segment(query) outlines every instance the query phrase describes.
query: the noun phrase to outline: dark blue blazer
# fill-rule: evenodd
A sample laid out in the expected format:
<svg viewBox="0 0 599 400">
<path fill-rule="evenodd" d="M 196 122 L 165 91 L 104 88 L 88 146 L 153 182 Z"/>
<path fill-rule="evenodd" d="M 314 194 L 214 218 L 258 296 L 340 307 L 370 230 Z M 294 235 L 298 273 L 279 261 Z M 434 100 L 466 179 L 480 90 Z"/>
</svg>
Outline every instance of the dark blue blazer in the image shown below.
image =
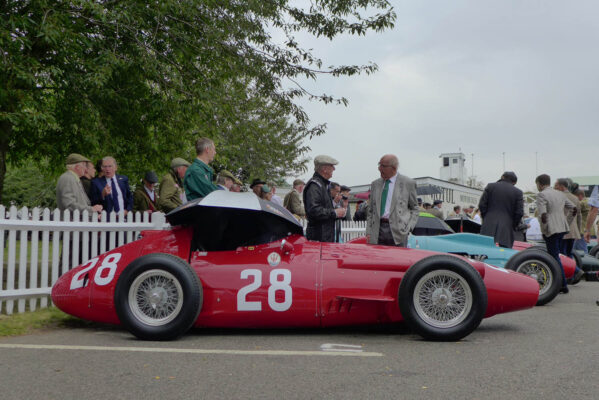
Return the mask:
<svg viewBox="0 0 599 400">
<path fill-rule="evenodd" d="M 106 198 L 102 199 L 102 192 L 107 183 L 105 176 L 100 178 L 94 178 L 91 182 L 91 201 L 92 205 L 101 204 L 106 212 L 109 213 L 113 211 L 114 207 L 112 196 L 106 196 Z M 133 205 L 133 197 L 129 187 L 128 177 L 123 175 L 115 174 L 115 178 L 123 196 L 124 209 L 131 212 Z"/>
</svg>

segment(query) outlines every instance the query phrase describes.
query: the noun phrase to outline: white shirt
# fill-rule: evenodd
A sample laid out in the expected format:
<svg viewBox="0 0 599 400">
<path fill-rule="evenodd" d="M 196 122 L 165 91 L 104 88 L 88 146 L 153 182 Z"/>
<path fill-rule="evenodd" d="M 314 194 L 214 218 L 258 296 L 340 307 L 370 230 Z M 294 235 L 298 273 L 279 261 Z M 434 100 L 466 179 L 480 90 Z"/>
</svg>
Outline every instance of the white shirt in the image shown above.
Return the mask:
<svg viewBox="0 0 599 400">
<path fill-rule="evenodd" d="M 271 201 L 281 206 L 283 206 L 283 202 L 281 198 L 281 197 L 277 196 L 279 195 L 273 194 Z"/>
<path fill-rule="evenodd" d="M 144 188 L 146 192 L 150 198 L 154 203 L 155 200 L 155 194 L 154 190 L 151 190 L 147 188 L 148 187 L 144 185 Z"/>
<path fill-rule="evenodd" d="M 595 185 L 590 196 L 588 200 L 588 204 L 591 206 L 599 208 L 599 185 L 596 186 Z"/>
<path fill-rule="evenodd" d="M 390 178 L 389 181 L 388 194 L 387 192 L 386 202 L 384 210 L 384 214 L 380 217 L 383 218 L 389 218 L 390 214 L 390 210 L 392 201 L 392 197 L 396 180 L 397 176 L 397 173 L 396 175 Z M 382 191 L 381 193 L 381 200 L 382 198 Z M 384 187 L 383 185 L 383 189 L 384 191 Z"/>
<path fill-rule="evenodd" d="M 526 234 L 527 241 L 528 240 L 543 240 L 541 229 L 539 222 L 537 218 L 531 218 L 528 223 L 531 226 L 527 229 Z"/>
</svg>

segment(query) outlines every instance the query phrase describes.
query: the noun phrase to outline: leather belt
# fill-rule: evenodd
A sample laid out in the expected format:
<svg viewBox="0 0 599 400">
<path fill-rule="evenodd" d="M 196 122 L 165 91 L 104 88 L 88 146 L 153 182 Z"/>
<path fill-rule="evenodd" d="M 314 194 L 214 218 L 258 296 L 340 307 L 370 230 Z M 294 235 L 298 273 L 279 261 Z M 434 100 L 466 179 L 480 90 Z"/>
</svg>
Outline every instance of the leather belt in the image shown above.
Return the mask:
<svg viewBox="0 0 599 400">
<path fill-rule="evenodd" d="M 389 223 L 389 218 L 380 218 L 380 222 L 383 223 Z"/>
</svg>

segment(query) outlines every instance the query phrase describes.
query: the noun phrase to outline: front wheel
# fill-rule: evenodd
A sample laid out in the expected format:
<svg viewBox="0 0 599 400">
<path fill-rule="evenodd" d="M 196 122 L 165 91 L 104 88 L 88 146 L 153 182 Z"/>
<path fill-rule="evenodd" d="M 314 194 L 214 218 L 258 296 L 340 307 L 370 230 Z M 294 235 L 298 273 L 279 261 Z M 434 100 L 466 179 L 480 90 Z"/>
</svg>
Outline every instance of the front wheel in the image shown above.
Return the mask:
<svg viewBox="0 0 599 400">
<path fill-rule="evenodd" d="M 167 254 L 156 253 L 143 256 L 135 260 L 123 270 L 115 289 L 115 308 L 120 321 L 129 331 L 137 337 L 144 340 L 172 340 L 185 333 L 197 319 L 202 303 L 202 291 L 199 279 L 195 273 L 187 263 L 177 257 Z"/>
<path fill-rule="evenodd" d="M 596 246 L 592 247 L 588 254 L 596 258 L 599 258 L 599 245 L 594 245 Z"/>
<path fill-rule="evenodd" d="M 531 248 L 519 252 L 513 255 L 507 262 L 505 268 L 511 270 L 530 276 L 539 282 L 539 297 L 536 305 L 538 306 L 546 304 L 555 298 L 559 293 L 562 281 L 562 272 L 558 263 L 548 252 Z"/>
<path fill-rule="evenodd" d="M 400 284 L 398 296 L 399 306 L 403 316 L 413 330 L 426 339 L 440 341 L 456 341 L 468 335 L 477 328 L 485 314 L 487 306 L 487 293 L 482 279 L 476 270 L 465 261 L 452 256 L 442 255 L 437 255 L 424 258 L 411 266 L 404 276 Z"/>
</svg>

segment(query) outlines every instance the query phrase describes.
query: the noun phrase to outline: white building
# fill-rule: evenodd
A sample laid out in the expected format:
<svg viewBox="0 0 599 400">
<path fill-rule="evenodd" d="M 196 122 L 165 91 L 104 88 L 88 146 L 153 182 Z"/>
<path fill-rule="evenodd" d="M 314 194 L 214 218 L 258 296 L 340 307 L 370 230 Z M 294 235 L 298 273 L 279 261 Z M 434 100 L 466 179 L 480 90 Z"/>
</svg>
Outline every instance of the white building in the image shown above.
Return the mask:
<svg viewBox="0 0 599 400">
<path fill-rule="evenodd" d="M 440 155 L 439 157 L 442 161 L 442 165 L 440 168 L 440 179 L 446 181 L 454 182 L 463 185 L 467 184 L 467 171 L 465 165 L 465 155 L 460 152 L 458 153 L 445 153 Z"/>
</svg>

